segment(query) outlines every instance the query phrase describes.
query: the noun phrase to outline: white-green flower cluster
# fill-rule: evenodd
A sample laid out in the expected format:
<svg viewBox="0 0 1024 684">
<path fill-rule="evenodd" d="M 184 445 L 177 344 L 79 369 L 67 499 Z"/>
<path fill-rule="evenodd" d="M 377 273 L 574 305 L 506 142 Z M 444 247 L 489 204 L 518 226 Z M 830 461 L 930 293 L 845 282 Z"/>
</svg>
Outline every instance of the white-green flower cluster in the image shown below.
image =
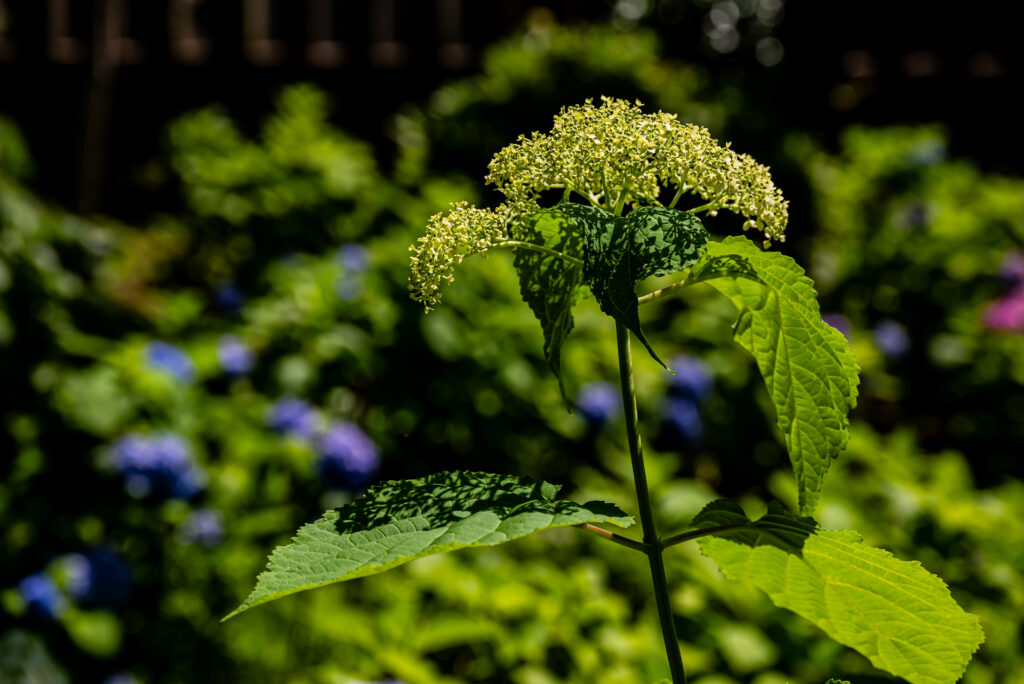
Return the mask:
<svg viewBox="0 0 1024 684">
<path fill-rule="evenodd" d="M 409 288 L 413 298 L 423 303 L 428 311 L 441 300 L 441 282 L 453 283 L 454 269 L 464 258 L 473 254 L 486 255 L 487 249 L 508 238 L 507 226 L 513 215 L 509 205 L 503 205 L 495 210 L 479 209 L 465 202 L 451 203 L 448 211 L 433 215 L 428 222 L 426 233 L 410 248 L 412 252 Z M 533 213 L 539 210 L 537 204 L 521 209 L 518 215 Z"/>
<path fill-rule="evenodd" d="M 771 240 L 784 241 L 789 205 L 772 181 L 767 167 L 716 142 L 704 127 L 678 122 L 675 115 L 662 112 L 644 114 L 640 107 L 623 100 L 602 97 L 602 104 L 595 107 L 590 99 L 583 105 L 561 109 L 549 134 L 534 133 L 501 150 L 490 163 L 487 182 L 495 184 L 507 200 L 494 210 L 480 209 L 461 203 L 452 204 L 449 212 L 436 214 L 429 221 L 426 234 L 412 247 L 410 290 L 413 298 L 424 303 L 428 310 L 440 301 L 441 281 L 452 283 L 455 266 L 467 256 L 481 252 L 515 237 L 516 222 L 540 210 L 537 200 L 543 190 L 560 189 L 575 192 L 593 204 L 609 209 L 646 204 L 659 205 L 663 187 L 677 190 L 677 195 L 696 192 L 706 203 L 703 208 L 713 215 L 723 208 L 745 216 L 744 230 L 753 228 L 764 234 L 767 246 Z"/>
<path fill-rule="evenodd" d="M 603 98 L 600 107 L 588 100 L 584 105 L 561 109 L 549 134 L 534 133 L 501 150 L 491 162 L 487 181 L 496 184 L 510 202 L 536 197 L 542 191 L 553 188 L 567 188 L 609 209 L 617 205 L 658 204 L 662 186 L 697 194 L 710 204 L 709 210 L 728 209 L 745 217 L 744 229 L 754 228 L 764 233 L 766 239 L 783 241 L 788 217 L 788 203 L 772 181 L 768 169 L 749 157 L 719 145 L 702 126 L 680 123 L 675 115 L 662 112 L 644 114 L 640 107 L 619 99 Z"/>
</svg>

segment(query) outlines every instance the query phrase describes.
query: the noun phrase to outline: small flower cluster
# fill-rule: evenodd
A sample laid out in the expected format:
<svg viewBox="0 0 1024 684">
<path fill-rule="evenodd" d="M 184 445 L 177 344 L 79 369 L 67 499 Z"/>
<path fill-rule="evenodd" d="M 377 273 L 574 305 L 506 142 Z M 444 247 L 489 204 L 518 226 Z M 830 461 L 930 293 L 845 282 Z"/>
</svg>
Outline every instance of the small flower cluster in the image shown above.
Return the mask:
<svg viewBox="0 0 1024 684">
<path fill-rule="evenodd" d="M 162 341 L 152 341 L 147 344 L 144 351 L 146 360 L 149 366 L 154 369 L 166 373 L 181 382 L 191 382 L 195 379 L 196 373 L 195 365 L 187 353 L 175 345 Z"/>
<path fill-rule="evenodd" d="M 905 326 L 895 320 L 885 319 L 878 323 L 872 332 L 873 338 L 876 346 L 887 358 L 895 361 L 904 358 L 910 350 L 911 342 Z"/>
<path fill-rule="evenodd" d="M 704 127 L 680 123 L 675 115 L 662 112 L 645 115 L 637 104 L 605 97 L 597 108 L 590 99 L 583 105 L 561 109 L 549 134 L 534 133 L 501 150 L 491 162 L 487 182 L 494 183 L 512 204 L 537 197 L 541 191 L 563 187 L 610 207 L 614 204 L 657 204 L 662 185 L 684 193 L 693 191 L 709 203 L 711 212 L 726 208 L 747 218 L 743 228 L 763 232 L 767 240 L 783 241 L 788 217 L 788 203 L 773 182 L 767 167 L 716 142 Z"/>
<path fill-rule="evenodd" d="M 185 545 L 199 544 L 210 548 L 220 543 L 224 536 L 224 523 L 222 514 L 217 510 L 209 508 L 203 508 L 191 512 L 177 528 L 177 539 L 180 544 Z"/>
<path fill-rule="evenodd" d="M 429 219 L 425 235 L 409 248 L 412 252 L 409 288 L 412 297 L 425 305 L 427 311 L 440 302 L 442 280 L 450 284 L 454 281 L 454 269 L 465 257 L 478 253 L 486 256 L 487 250 L 507 237 L 507 222 L 513 214 L 508 206 L 504 205 L 496 210 L 479 209 L 465 202 L 451 203 L 449 212 L 435 214 Z M 537 211 L 539 207 L 534 204 L 531 211 L 517 212 L 519 216 Z"/>
<path fill-rule="evenodd" d="M 112 448 L 113 465 L 125 478 L 125 489 L 134 497 L 178 498 L 189 499 L 201 491 L 205 484 L 205 473 L 194 463 L 187 444 L 179 435 L 163 433 L 152 436 L 133 433 L 117 439 Z"/>
<path fill-rule="evenodd" d="M 60 617 L 72 603 L 85 608 L 120 608 L 127 600 L 131 591 L 131 571 L 118 554 L 104 547 L 96 547 L 86 553 L 70 553 L 56 559 L 45 569 L 25 577 L 17 584 L 17 591 L 25 606 L 26 613 L 35 619 L 50 620 Z"/>
<path fill-rule="evenodd" d="M 337 487 L 359 487 L 367 483 L 380 467 L 380 460 L 377 448 L 373 441 L 355 424 L 343 421 L 331 425 L 319 439 L 318 448 L 321 456 L 320 472 L 329 485 Z"/>
<path fill-rule="evenodd" d="M 341 420 L 329 424 L 321 431 L 321 419 L 315 407 L 303 400 L 295 398 L 284 398 L 273 404 L 267 416 L 267 424 L 276 431 L 314 443 L 319 455 L 319 472 L 330 487 L 357 488 L 363 486 L 375 475 L 380 466 L 379 453 L 373 440 L 356 424 Z"/>
<path fill-rule="evenodd" d="M 622 399 L 620 389 L 611 383 L 600 381 L 583 384 L 576 399 L 576 405 L 581 415 L 591 428 L 598 428 L 613 419 L 622 409 Z"/>
<path fill-rule="evenodd" d="M 746 217 L 743 230 L 754 229 L 764 234 L 766 247 L 773 240 L 784 241 L 789 205 L 773 182 L 768 168 L 717 143 L 703 127 L 678 122 L 675 115 L 662 112 L 644 114 L 639 105 L 605 97 L 597 108 L 590 99 L 583 105 L 561 109 L 550 133 L 523 136 L 497 153 L 490 163 L 486 182 L 495 184 L 507 200 L 493 210 L 479 209 L 464 202 L 453 203 L 448 211 L 430 217 L 425 235 L 413 244 L 409 288 L 412 298 L 423 303 L 428 311 L 440 301 L 442 282 L 453 283 L 454 267 L 471 254 L 482 253 L 513 237 L 519 221 L 539 211 L 539 193 L 555 188 L 577 192 L 592 203 L 605 206 L 651 204 L 658 205 L 662 187 L 674 188 L 680 194 L 694 192 L 705 200 L 705 209 L 713 215 L 724 208 Z"/>
<path fill-rule="evenodd" d="M 1024 253 L 1017 251 L 1007 253 L 997 275 L 1006 287 L 1006 291 L 1001 298 L 988 305 L 984 313 L 984 324 L 988 329 L 1005 332 L 1013 332 L 1024 333 Z"/>
<path fill-rule="evenodd" d="M 336 292 L 343 301 L 353 301 L 363 294 L 363 275 L 369 268 L 370 264 L 368 250 L 361 245 L 354 243 L 346 243 L 337 250 L 336 257 L 338 262 L 342 267 L 343 271 L 336 285 Z"/>
<path fill-rule="evenodd" d="M 221 367 L 225 373 L 235 376 L 245 375 L 253 369 L 255 363 L 255 359 L 251 348 L 235 335 L 227 334 L 219 338 L 217 344 L 217 356 Z"/>
<path fill-rule="evenodd" d="M 698 359 L 686 356 L 678 356 L 670 361 L 670 367 L 676 371 L 669 389 L 667 401 L 663 409 L 663 420 L 670 433 L 684 442 L 691 445 L 699 444 L 703 436 L 704 426 L 700 413 L 699 406 L 709 398 L 713 388 L 713 377 L 705 364 Z"/>
<path fill-rule="evenodd" d="M 316 410 L 312 405 L 302 399 L 287 397 L 277 401 L 271 407 L 266 418 L 267 423 L 270 428 L 281 433 L 311 440 L 316 436 L 318 428 L 318 418 Z"/>
</svg>

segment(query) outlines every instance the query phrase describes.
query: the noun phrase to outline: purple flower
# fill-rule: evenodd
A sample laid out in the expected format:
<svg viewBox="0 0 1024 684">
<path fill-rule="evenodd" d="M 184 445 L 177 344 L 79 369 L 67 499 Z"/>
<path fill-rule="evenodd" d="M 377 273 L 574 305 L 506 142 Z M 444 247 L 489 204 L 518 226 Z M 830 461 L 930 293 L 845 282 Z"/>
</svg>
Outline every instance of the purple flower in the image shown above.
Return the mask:
<svg viewBox="0 0 1024 684">
<path fill-rule="evenodd" d="M 694 445 L 699 443 L 703 435 L 703 423 L 696 400 L 689 397 L 671 397 L 664 407 L 663 412 L 663 419 L 668 431 L 683 442 Z"/>
<path fill-rule="evenodd" d="M 317 416 L 315 408 L 306 401 L 295 398 L 285 398 L 278 401 L 271 407 L 267 417 L 267 424 L 273 430 L 291 435 L 295 435 L 310 439 L 315 437 L 317 429 Z"/>
<path fill-rule="evenodd" d="M 251 349 L 235 335 L 223 335 L 218 339 L 217 350 L 218 359 L 223 370 L 230 375 L 243 375 L 252 370 L 254 363 L 254 357 Z"/>
<path fill-rule="evenodd" d="M 985 327 L 992 330 L 1008 332 L 1024 332 L 1024 287 L 1013 289 L 1000 299 L 992 303 L 986 308 L 983 318 Z"/>
<path fill-rule="evenodd" d="M 601 381 L 584 384 L 580 389 L 577 397 L 576 404 L 583 418 L 593 427 L 599 427 L 612 419 L 621 409 L 622 403 L 621 394 L 618 388 L 610 383 Z"/>
<path fill-rule="evenodd" d="M 354 274 L 365 272 L 369 266 L 369 257 L 367 249 L 361 245 L 354 243 L 347 243 L 338 248 L 337 254 L 337 258 L 347 272 Z"/>
<path fill-rule="evenodd" d="M 380 466 L 380 460 L 377 448 L 373 441 L 355 424 L 343 421 L 332 424 L 318 442 L 320 457 L 320 473 L 331 486 L 342 487 L 360 487 L 372 478 Z"/>
<path fill-rule="evenodd" d="M 66 599 L 52 578 L 42 571 L 23 578 L 19 583 L 17 588 L 19 593 L 26 604 L 28 614 L 38 619 L 51 620 L 63 614 L 67 607 Z"/>
<path fill-rule="evenodd" d="M 849 340 L 852 334 L 852 326 L 848 318 L 841 314 L 837 313 L 828 313 L 821 316 L 825 323 L 838 330 Z"/>
<path fill-rule="evenodd" d="M 80 605 L 87 608 L 118 608 L 124 605 L 131 592 L 131 571 L 119 555 L 112 550 L 102 547 L 96 547 L 84 554 L 68 554 L 59 561 L 64 577 L 64 585 L 70 596 Z"/>
<path fill-rule="evenodd" d="M 1024 252 L 1018 250 L 1014 250 L 1006 253 L 1003 258 L 998 271 L 999 278 L 1004 281 L 1009 290 L 1018 289 L 1024 287 Z"/>
<path fill-rule="evenodd" d="M 245 300 L 241 290 L 233 282 L 228 282 L 221 285 L 215 292 L 215 301 L 218 307 L 226 313 L 236 313 L 242 308 Z"/>
<path fill-rule="evenodd" d="M 113 675 L 104 680 L 103 684 L 139 684 L 139 680 L 131 673 L 120 672 Z"/>
<path fill-rule="evenodd" d="M 223 517 L 220 512 L 214 509 L 204 508 L 192 512 L 178 527 L 177 534 L 178 542 L 184 545 L 199 544 L 209 547 L 213 547 L 220 543 L 224 535 L 224 526 Z"/>
<path fill-rule="evenodd" d="M 669 389 L 670 394 L 699 402 L 703 402 L 709 397 L 713 387 L 713 376 L 705 363 L 697 358 L 684 355 L 679 355 L 670 360 L 669 367 L 675 371 Z"/>
<path fill-rule="evenodd" d="M 113 446 L 112 454 L 115 468 L 125 476 L 125 487 L 129 494 L 137 498 L 152 496 L 158 498 L 190 498 L 203 489 L 205 476 L 193 461 L 186 442 L 178 435 L 164 433 L 149 437 L 134 433 L 120 438 Z"/>
<path fill-rule="evenodd" d="M 192 382 L 195 377 L 195 367 L 190 357 L 180 348 L 172 344 L 161 341 L 152 341 L 145 346 L 145 356 L 148 364 L 152 367 L 167 373 L 181 382 Z"/>
<path fill-rule="evenodd" d="M 903 358 L 910 349 L 910 341 L 905 327 L 897 321 L 887 319 L 879 322 L 872 332 L 876 346 L 881 350 L 886 357 L 895 360 Z"/>
</svg>

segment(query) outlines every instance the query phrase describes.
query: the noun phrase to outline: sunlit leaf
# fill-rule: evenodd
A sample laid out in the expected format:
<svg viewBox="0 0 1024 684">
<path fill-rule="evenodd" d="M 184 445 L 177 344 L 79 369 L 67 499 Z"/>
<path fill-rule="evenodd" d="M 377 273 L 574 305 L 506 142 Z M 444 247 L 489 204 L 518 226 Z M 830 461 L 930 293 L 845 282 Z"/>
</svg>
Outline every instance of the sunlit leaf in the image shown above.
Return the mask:
<svg viewBox="0 0 1024 684">
<path fill-rule="evenodd" d="M 692 269 L 690 283 L 705 282 L 729 298 L 741 313 L 735 327 L 735 340 L 753 355 L 777 412 L 777 424 L 783 434 L 797 481 L 801 514 L 815 513 L 819 493 L 831 459 L 844 449 L 848 440 L 849 412 L 856 404 L 859 369 L 849 344 L 840 332 L 822 321 L 813 284 L 794 260 L 782 254 L 763 251 L 744 237 L 730 237 L 720 243 L 709 243 L 699 262 Z"/>
<path fill-rule="evenodd" d="M 277 548 L 271 555 L 267 570 L 261 574 L 251 595 L 227 619 L 257 605 L 307 589 L 378 573 L 418 558 L 459 549 L 500 544 L 537 531 L 584 523 L 605 522 L 627 527 L 634 521 L 613 505 L 596 501 L 582 505 L 566 500 L 553 500 L 559 486 L 518 476 L 458 471 L 437 473 L 421 479 L 383 482 L 372 487 L 359 499 L 346 506 L 326 512 L 322 518 L 301 527 L 291 544 Z"/>
<path fill-rule="evenodd" d="M 700 550 L 715 561 L 729 579 L 750 581 L 764 591 L 775 605 L 786 608 L 815 623 L 833 639 L 862 653 L 876 666 L 915 684 L 951 684 L 959 679 L 984 637 L 977 617 L 965 612 L 952 597 L 945 583 L 916 562 L 900 561 L 889 552 L 866 545 L 856 531 L 823 531 L 811 517 L 798 518 L 774 502 L 766 515 L 752 523 L 738 505 L 728 501 L 714 501 L 694 518 L 694 528 L 734 527 L 699 539 Z"/>
</svg>

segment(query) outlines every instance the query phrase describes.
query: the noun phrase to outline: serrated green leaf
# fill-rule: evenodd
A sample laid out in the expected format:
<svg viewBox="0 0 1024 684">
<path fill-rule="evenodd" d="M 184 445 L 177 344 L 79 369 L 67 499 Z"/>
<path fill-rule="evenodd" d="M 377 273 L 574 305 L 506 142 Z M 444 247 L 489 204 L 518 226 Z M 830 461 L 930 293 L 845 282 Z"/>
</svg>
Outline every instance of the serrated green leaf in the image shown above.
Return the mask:
<svg viewBox="0 0 1024 684">
<path fill-rule="evenodd" d="M 226 620 L 254 606 L 300 591 L 378 573 L 418 558 L 463 548 L 496 545 L 541 530 L 590 522 L 605 522 L 628 528 L 634 521 L 612 504 L 594 501 L 583 505 L 564 500 L 554 501 L 558 486 L 525 477 L 458 471 L 434 474 L 422 479 L 384 482 L 371 487 L 361 498 L 346 506 L 326 512 L 322 518 L 300 528 L 292 543 L 274 550 L 252 593 Z"/>
<path fill-rule="evenodd" d="M 813 283 L 795 261 L 784 254 L 765 252 L 743 237 L 730 237 L 720 243 L 709 243 L 700 260 L 692 269 L 689 283 L 705 282 L 728 297 L 741 312 L 735 330 L 735 340 L 753 355 L 777 412 L 777 424 L 784 437 L 797 481 L 801 514 L 815 513 L 819 493 L 830 462 L 844 449 L 848 440 L 849 413 L 856 404 L 859 369 L 849 344 L 840 332 L 822 321 Z"/>
<path fill-rule="evenodd" d="M 794 516 L 777 503 L 770 504 L 768 514 L 752 523 L 739 506 L 729 501 L 714 501 L 693 520 L 694 528 L 742 525 L 737 529 L 724 530 L 698 540 L 702 553 L 714 560 L 729 579 L 750 581 L 766 592 L 775 605 L 791 610 L 819 626 L 835 640 L 860 652 L 876 666 L 915 684 L 951 684 L 959 679 L 984 637 L 976 616 L 967 613 L 955 602 L 944 582 L 915 562 L 902 562 L 886 551 L 865 545 L 856 531 L 821 531 L 812 518 Z"/>
<path fill-rule="evenodd" d="M 568 404 L 561 371 L 561 353 L 564 342 L 573 327 L 572 311 L 582 279 L 582 267 L 559 257 L 519 248 L 515 250 L 514 265 L 519 276 L 521 295 L 541 323 L 544 336 L 544 353 L 549 366 L 558 380 L 563 399 Z M 519 226 L 520 233 L 517 238 L 532 244 L 543 246 L 579 260 L 583 257 L 582 236 L 568 215 L 557 206 L 536 214 Z"/>
<path fill-rule="evenodd" d="M 655 360 L 664 365 L 645 338 L 641 328 L 635 289 L 638 282 L 651 275 L 665 275 L 679 271 L 695 263 L 708 240 L 708 234 L 699 219 L 691 213 L 660 207 L 638 207 L 621 219 L 601 209 L 572 204 L 564 204 L 559 207 L 571 216 L 584 237 L 584 255 L 583 280 L 590 287 L 603 311 L 634 333 Z"/>
<path fill-rule="evenodd" d="M 851 683 L 845 680 L 840 680 L 832 678 L 831 678 L 824 683 L 826 684 L 849 684 Z"/>
</svg>

